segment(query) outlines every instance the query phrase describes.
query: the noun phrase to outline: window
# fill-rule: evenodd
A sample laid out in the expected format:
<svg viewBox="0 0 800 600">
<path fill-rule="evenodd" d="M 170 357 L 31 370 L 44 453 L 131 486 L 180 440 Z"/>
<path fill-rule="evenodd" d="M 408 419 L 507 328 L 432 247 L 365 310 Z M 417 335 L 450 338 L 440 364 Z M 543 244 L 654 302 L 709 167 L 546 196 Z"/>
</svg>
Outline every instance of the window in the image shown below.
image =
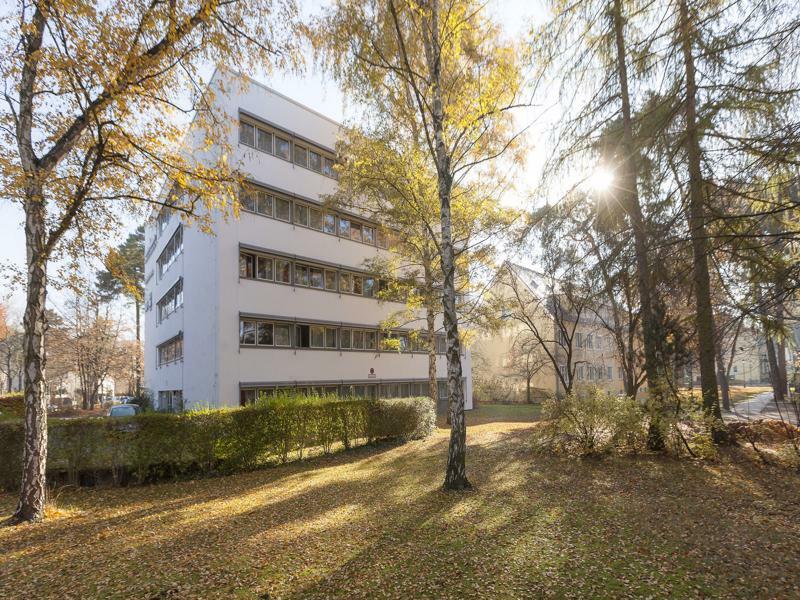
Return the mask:
<svg viewBox="0 0 800 600">
<path fill-rule="evenodd" d="M 183 335 L 182 333 L 161 344 L 157 348 L 157 353 L 158 367 L 183 359 Z"/>
<path fill-rule="evenodd" d="M 374 297 L 375 287 L 375 279 L 371 277 L 364 277 L 363 282 L 363 295 L 366 297 Z"/>
<path fill-rule="evenodd" d="M 265 257 L 259 256 L 257 258 L 257 278 L 262 280 L 266 280 L 270 281 L 273 280 L 273 259 Z"/>
<path fill-rule="evenodd" d="M 243 122 L 240 122 L 239 135 L 239 139 L 240 143 L 250 146 L 255 146 L 255 127 L 251 124 Z"/>
<path fill-rule="evenodd" d="M 177 282 L 170 288 L 158 303 L 158 321 L 161 322 L 183 305 L 183 281 L 180 277 Z"/>
<path fill-rule="evenodd" d="M 337 329 L 332 327 L 326 327 L 325 330 L 325 347 L 328 348 L 335 349 L 337 346 L 336 341 L 337 335 Z"/>
<path fill-rule="evenodd" d="M 179 412 L 183 410 L 183 403 L 182 390 L 167 390 L 165 391 L 159 391 L 158 396 L 158 410 L 166 412 Z"/>
<path fill-rule="evenodd" d="M 271 154 L 273 150 L 272 147 L 272 135 L 271 133 L 260 128 L 257 128 L 257 148 L 262 151 Z"/>
<path fill-rule="evenodd" d="M 609 380 L 613 379 L 613 367 L 609 367 L 611 366 L 607 367 L 607 379 L 609 379 Z"/>
<path fill-rule="evenodd" d="M 575 335 L 575 339 L 577 347 L 578 348 L 584 348 L 585 346 L 584 335 L 581 333 L 576 333 Z"/>
<path fill-rule="evenodd" d="M 321 155 L 313 151 L 309 151 L 308 160 L 308 167 L 312 170 L 319 172 L 321 172 L 322 168 L 322 159 Z"/>
<path fill-rule="evenodd" d="M 363 288 L 363 278 L 359 275 L 352 275 L 352 293 L 354 294 L 361 295 Z"/>
<path fill-rule="evenodd" d="M 275 280 L 282 283 L 291 283 L 291 262 L 287 260 L 283 259 L 276 259 L 275 264 Z"/>
<path fill-rule="evenodd" d="M 257 344 L 261 346 L 272 346 L 273 344 L 274 325 L 272 323 L 262 322 L 257 323 Z"/>
<path fill-rule="evenodd" d="M 291 346 L 291 326 L 287 324 L 275 324 L 274 329 L 274 342 L 275 346 L 287 347 Z"/>
<path fill-rule="evenodd" d="M 582 381 L 584 378 L 584 367 L 581 365 L 577 367 L 577 378 Z"/>
<path fill-rule="evenodd" d="M 344 328 L 340 330 L 340 343 L 342 349 L 349 349 L 352 347 L 351 342 L 351 336 L 352 330 L 348 328 Z"/>
<path fill-rule="evenodd" d="M 322 230 L 323 223 L 322 218 L 322 213 L 319 209 L 309 208 L 309 226 L 314 229 L 318 230 Z"/>
<path fill-rule="evenodd" d="M 593 349 L 593 334 L 590 333 L 586 335 L 586 347 L 589 349 Z"/>
<path fill-rule="evenodd" d="M 335 177 L 335 171 L 333 167 L 334 163 L 333 160 L 327 157 L 323 157 L 322 170 L 323 174 L 329 177 Z"/>
<path fill-rule="evenodd" d="M 159 275 L 159 279 L 175 261 L 177 257 L 182 251 L 183 247 L 182 236 L 182 227 L 179 226 L 168 242 L 157 260 Z"/>
<path fill-rule="evenodd" d="M 275 150 L 275 155 L 285 160 L 290 160 L 290 144 L 289 140 L 283 138 L 276 135 L 274 138 Z"/>
<path fill-rule="evenodd" d="M 364 225 L 363 228 L 363 242 L 371 245 L 375 243 L 375 232 L 374 228 Z"/>
<path fill-rule="evenodd" d="M 260 214 L 271 217 L 273 216 L 273 206 L 272 197 L 267 192 L 263 191 L 258 191 L 257 196 L 257 206 L 256 211 Z"/>
<path fill-rule="evenodd" d="M 352 277 L 350 273 L 342 272 L 339 276 L 339 292 L 351 293 L 352 287 Z"/>
<path fill-rule="evenodd" d="M 324 289 L 323 273 L 324 273 L 323 269 L 312 267 L 310 269 L 310 286 L 314 288 L 320 289 Z"/>
<path fill-rule="evenodd" d="M 294 203 L 294 223 L 304 226 L 308 226 L 308 207 L 302 204 Z"/>
<path fill-rule="evenodd" d="M 325 289 L 331 291 L 337 291 L 337 283 L 336 285 L 337 276 L 336 272 L 331 270 L 325 270 Z"/>
<path fill-rule="evenodd" d="M 331 234 L 336 234 L 336 215 L 329 213 L 325 213 L 323 217 L 323 232 Z"/>
<path fill-rule="evenodd" d="M 362 241 L 362 227 L 360 223 L 353 222 L 351 225 L 350 238 L 355 241 Z"/>
<path fill-rule="evenodd" d="M 253 278 L 254 274 L 254 265 L 255 257 L 252 255 L 244 253 L 240 253 L 239 262 L 239 274 L 240 278 Z"/>
<path fill-rule="evenodd" d="M 338 219 L 339 223 L 339 229 L 338 227 L 339 236 L 341 237 L 350 238 L 350 223 L 349 219 L 341 218 Z"/>
<path fill-rule="evenodd" d="M 441 334 L 436 334 L 436 354 L 446 354 L 447 343 L 446 340 L 446 336 Z"/>
<path fill-rule="evenodd" d="M 240 321 L 240 345 L 256 345 L 256 323 L 253 321 L 244 321 Z"/>
<path fill-rule="evenodd" d="M 310 329 L 309 325 L 301 325 L 299 324 L 295 326 L 295 347 L 304 348 L 310 348 Z"/>
<path fill-rule="evenodd" d="M 366 331 L 365 334 L 364 343 L 365 349 L 372 350 L 377 350 L 377 332 L 373 331 Z"/>
<path fill-rule="evenodd" d="M 304 167 L 306 167 L 308 163 L 308 156 L 306 148 L 299 146 L 295 144 L 294 149 L 294 163 Z"/>
<path fill-rule="evenodd" d="M 385 232 L 379 229 L 376 233 L 376 242 L 377 246 L 384 249 L 388 249 L 388 240 Z"/>
<path fill-rule="evenodd" d="M 307 287 L 309 286 L 309 268 L 305 265 L 295 264 L 295 285 Z"/>
<path fill-rule="evenodd" d="M 291 202 L 283 198 L 275 197 L 275 218 L 288 222 L 290 221 L 291 213 Z"/>
<path fill-rule="evenodd" d="M 325 346 L 325 328 L 322 326 L 310 326 L 310 347 L 321 348 Z"/>
<path fill-rule="evenodd" d="M 245 210 L 252 212 L 256 212 L 257 208 L 257 199 L 254 190 L 248 187 L 243 187 L 240 191 L 240 206 Z"/>
<path fill-rule="evenodd" d="M 364 331 L 360 330 L 352 330 L 352 349 L 364 349 Z"/>
</svg>

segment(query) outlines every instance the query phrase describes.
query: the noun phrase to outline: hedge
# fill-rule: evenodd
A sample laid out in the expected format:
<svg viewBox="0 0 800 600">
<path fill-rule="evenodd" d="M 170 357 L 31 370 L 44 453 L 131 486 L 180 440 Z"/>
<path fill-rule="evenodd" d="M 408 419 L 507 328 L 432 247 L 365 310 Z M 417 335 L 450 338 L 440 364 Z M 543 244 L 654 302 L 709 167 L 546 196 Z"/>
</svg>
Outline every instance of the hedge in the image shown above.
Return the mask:
<svg viewBox="0 0 800 600">
<path fill-rule="evenodd" d="M 205 475 L 249 470 L 295 457 L 301 458 L 312 448 L 327 455 L 340 446 L 345 449 L 380 440 L 401 440 L 418 439 L 429 435 L 435 426 L 435 406 L 429 398 L 382 400 L 340 399 L 300 396 L 287 396 L 258 402 L 255 406 L 233 409 L 201 410 L 179 414 L 151 413 L 117 419 L 103 418 L 50 419 L 49 423 L 47 472 L 49 481 L 79 485 L 142 483 L 172 477 Z M 24 426 L 21 421 L 0 422 L 0 487 L 12 490 L 19 486 Z"/>
</svg>

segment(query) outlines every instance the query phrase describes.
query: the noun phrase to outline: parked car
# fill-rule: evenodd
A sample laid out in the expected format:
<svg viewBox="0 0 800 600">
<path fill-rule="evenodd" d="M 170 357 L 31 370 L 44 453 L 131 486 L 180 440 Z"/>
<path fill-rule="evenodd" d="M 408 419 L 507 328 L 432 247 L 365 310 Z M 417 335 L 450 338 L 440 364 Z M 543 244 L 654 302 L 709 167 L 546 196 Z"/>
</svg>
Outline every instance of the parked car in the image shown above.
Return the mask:
<svg viewBox="0 0 800 600">
<path fill-rule="evenodd" d="M 118 405 L 112 406 L 108 413 L 108 417 L 123 417 L 134 416 L 140 413 L 141 411 L 140 407 L 134 404 L 122 404 Z"/>
</svg>

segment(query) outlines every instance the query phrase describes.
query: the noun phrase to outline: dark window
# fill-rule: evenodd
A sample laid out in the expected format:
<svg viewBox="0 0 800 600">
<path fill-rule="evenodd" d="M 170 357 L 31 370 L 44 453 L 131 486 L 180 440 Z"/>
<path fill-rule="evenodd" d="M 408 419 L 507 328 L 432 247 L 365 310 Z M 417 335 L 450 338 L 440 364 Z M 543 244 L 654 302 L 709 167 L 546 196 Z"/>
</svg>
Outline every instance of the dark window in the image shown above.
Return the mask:
<svg viewBox="0 0 800 600">
<path fill-rule="evenodd" d="M 241 122 L 240 121 L 239 138 L 240 143 L 250 146 L 255 146 L 255 127 L 249 123 Z"/>
<path fill-rule="evenodd" d="M 295 346 L 302 348 L 310 348 L 310 329 L 308 325 L 296 325 L 295 332 Z"/>
</svg>

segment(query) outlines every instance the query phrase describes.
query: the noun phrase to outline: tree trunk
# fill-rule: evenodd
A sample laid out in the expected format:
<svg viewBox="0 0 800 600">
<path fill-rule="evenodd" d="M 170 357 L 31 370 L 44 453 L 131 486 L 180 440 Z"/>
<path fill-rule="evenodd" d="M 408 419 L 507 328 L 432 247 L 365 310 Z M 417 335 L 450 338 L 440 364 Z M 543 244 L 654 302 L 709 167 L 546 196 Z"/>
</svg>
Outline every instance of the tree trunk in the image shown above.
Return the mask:
<svg viewBox="0 0 800 600">
<path fill-rule="evenodd" d="M 629 93 L 624 32 L 624 21 L 622 13 L 622 0 L 614 0 L 614 20 L 618 75 L 622 107 L 624 160 L 623 165 L 623 186 L 625 199 L 622 203 L 632 226 L 637 270 L 637 286 L 640 298 L 645 366 L 648 384 L 648 408 L 651 420 L 648 435 L 648 447 L 652 450 L 664 450 L 665 444 L 661 430 L 661 417 L 665 408 L 665 395 L 666 391 L 664 366 L 658 351 L 658 343 L 659 329 L 655 321 L 652 302 L 653 294 L 648 255 L 648 232 L 638 194 L 638 167 L 636 163 L 632 118 Z"/>
<path fill-rule="evenodd" d="M 141 353 L 141 317 L 140 313 L 141 309 L 141 304 L 137 296 L 134 301 L 135 307 L 135 313 L 136 343 L 137 341 L 135 364 L 135 394 L 138 399 L 141 393 L 141 379 L 142 369 L 140 351 Z"/>
<path fill-rule="evenodd" d="M 25 204 L 26 222 L 25 226 L 27 263 L 27 288 L 26 309 L 24 315 L 24 365 L 25 427 L 23 453 L 23 466 L 19 500 L 13 519 L 17 521 L 41 521 L 44 517 L 46 498 L 47 418 L 44 384 L 46 359 L 44 345 L 46 322 L 45 310 L 47 277 L 47 263 L 44 251 L 45 241 L 45 216 L 41 188 L 34 185 L 28 192 Z"/>
<path fill-rule="evenodd" d="M 532 403 L 531 391 L 532 393 L 531 384 L 531 377 L 528 377 L 526 381 L 526 400 L 528 404 Z"/>
<path fill-rule="evenodd" d="M 430 30 L 423 29 L 426 59 L 429 71 L 432 96 L 432 126 L 435 143 L 435 157 L 438 180 L 438 192 L 440 203 L 441 247 L 441 266 L 443 274 L 443 318 L 447 341 L 448 404 L 451 423 L 451 431 L 444 487 L 455 491 L 472 487 L 466 476 L 466 428 L 464 410 L 464 399 L 455 292 L 455 253 L 452 238 L 451 201 L 452 179 L 450 159 L 444 140 L 444 114 L 441 90 L 441 63 L 438 20 L 439 12 L 438 0 L 430 0 Z"/>
<path fill-rule="evenodd" d="M 765 330 L 765 335 L 767 355 L 768 360 L 771 384 L 773 389 L 774 399 L 776 403 L 780 404 L 784 402 L 783 386 L 781 384 L 779 367 L 774 342 L 771 335 Z"/>
<path fill-rule="evenodd" d="M 722 352 L 721 345 L 718 344 L 716 350 L 716 354 L 718 377 L 722 399 L 722 406 L 725 411 L 730 411 L 731 406 L 729 388 L 729 383 Z"/>
<path fill-rule="evenodd" d="M 697 125 L 695 67 L 692 52 L 692 32 L 686 0 L 680 0 L 680 31 L 686 81 L 685 117 L 686 121 L 685 141 L 689 176 L 689 226 L 693 257 L 693 280 L 695 296 L 696 327 L 699 347 L 698 358 L 700 369 L 702 399 L 704 411 L 707 417 L 722 421 L 716 379 L 714 325 L 708 258 L 710 251 L 710 245 L 706 235 L 706 213 L 703 195 L 703 183 L 701 167 L 701 157 Z M 712 428 L 712 434 L 716 442 L 722 441 L 722 428 L 715 424 Z"/>
<path fill-rule="evenodd" d="M 435 312 L 429 307 L 426 313 L 426 320 L 428 344 L 428 373 L 429 393 L 430 397 L 434 404 L 438 414 L 438 388 L 436 372 L 436 351 L 435 328 Z"/>
</svg>

